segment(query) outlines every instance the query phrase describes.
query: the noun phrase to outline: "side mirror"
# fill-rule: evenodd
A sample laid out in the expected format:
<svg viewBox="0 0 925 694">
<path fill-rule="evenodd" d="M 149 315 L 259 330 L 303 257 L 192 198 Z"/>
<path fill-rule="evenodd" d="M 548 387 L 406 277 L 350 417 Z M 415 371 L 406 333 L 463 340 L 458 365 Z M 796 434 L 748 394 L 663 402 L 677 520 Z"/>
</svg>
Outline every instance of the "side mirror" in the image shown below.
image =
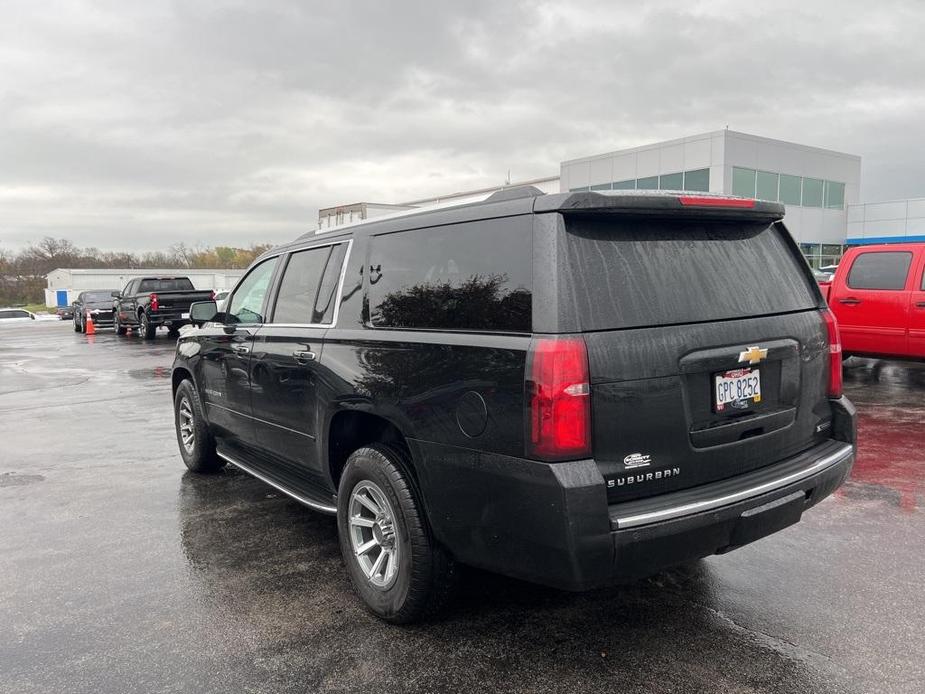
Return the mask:
<svg viewBox="0 0 925 694">
<path fill-rule="evenodd" d="M 204 323 L 213 320 L 218 312 L 216 302 L 214 301 L 193 302 L 190 307 L 190 321 L 199 327 Z"/>
<path fill-rule="evenodd" d="M 111 297 L 114 298 L 120 298 L 121 296 L 121 292 L 117 291 L 112 291 L 111 293 Z"/>
</svg>

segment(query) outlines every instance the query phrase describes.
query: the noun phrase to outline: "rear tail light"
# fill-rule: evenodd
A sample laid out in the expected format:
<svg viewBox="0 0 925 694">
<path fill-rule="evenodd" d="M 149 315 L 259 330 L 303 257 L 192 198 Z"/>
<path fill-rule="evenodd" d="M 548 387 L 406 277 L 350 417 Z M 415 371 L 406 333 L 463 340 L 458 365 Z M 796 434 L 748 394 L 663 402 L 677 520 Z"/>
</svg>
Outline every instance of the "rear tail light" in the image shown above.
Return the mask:
<svg viewBox="0 0 925 694">
<path fill-rule="evenodd" d="M 830 309 L 824 309 L 822 313 L 826 324 L 828 341 L 829 367 L 828 396 L 834 398 L 841 397 L 843 389 L 842 372 L 842 349 L 837 321 L 835 316 Z"/>
<path fill-rule="evenodd" d="M 591 445 L 590 379 L 586 347 L 583 338 L 538 338 L 532 342 L 527 360 L 528 440 L 528 455 L 546 460 L 558 460 L 582 458 L 590 455 Z"/>
<path fill-rule="evenodd" d="M 158 297 L 156 293 L 151 293 L 149 297 L 150 301 L 150 309 L 153 311 L 157 311 L 159 308 L 159 304 Z"/>
</svg>

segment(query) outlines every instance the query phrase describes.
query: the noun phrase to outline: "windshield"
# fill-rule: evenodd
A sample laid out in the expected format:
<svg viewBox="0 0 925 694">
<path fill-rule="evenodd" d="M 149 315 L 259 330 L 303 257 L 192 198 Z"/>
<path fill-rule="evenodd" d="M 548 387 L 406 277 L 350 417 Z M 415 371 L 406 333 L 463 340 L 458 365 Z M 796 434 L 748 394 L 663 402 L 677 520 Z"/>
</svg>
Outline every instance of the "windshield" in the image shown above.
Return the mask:
<svg viewBox="0 0 925 694">
<path fill-rule="evenodd" d="M 784 228 L 765 223 L 697 221 L 674 219 L 620 219 L 595 217 L 570 219 L 567 224 L 569 267 L 575 305 L 584 330 L 602 330 L 714 321 L 797 311 L 816 308 L 816 300 L 805 265 L 787 241 Z"/>
</svg>

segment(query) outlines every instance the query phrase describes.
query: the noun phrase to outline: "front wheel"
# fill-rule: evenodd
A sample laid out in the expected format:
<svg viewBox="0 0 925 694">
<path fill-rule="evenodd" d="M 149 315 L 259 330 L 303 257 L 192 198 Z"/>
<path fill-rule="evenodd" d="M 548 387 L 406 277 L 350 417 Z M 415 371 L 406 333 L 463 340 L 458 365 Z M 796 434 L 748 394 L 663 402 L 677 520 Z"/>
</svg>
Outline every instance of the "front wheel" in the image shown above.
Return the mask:
<svg viewBox="0 0 925 694">
<path fill-rule="evenodd" d="M 79 333 L 81 330 L 77 319 L 76 316 L 73 322 L 74 330 L 74 331 Z"/>
<path fill-rule="evenodd" d="M 114 316 L 114 330 L 117 335 L 125 335 L 127 331 L 126 326 L 122 325 L 117 312 L 116 312 Z"/>
<path fill-rule="evenodd" d="M 201 473 L 215 472 L 223 467 L 226 463 L 216 455 L 215 442 L 204 417 L 202 404 L 195 386 L 189 379 L 182 381 L 177 388 L 174 399 L 175 421 L 176 432 L 181 456 L 187 468 L 194 472 Z"/>
<path fill-rule="evenodd" d="M 409 481 L 407 456 L 396 448 L 380 444 L 356 450 L 348 459 L 340 481 L 338 495 L 338 527 L 341 552 L 354 588 L 370 611 L 384 620 L 393 623 L 410 623 L 437 612 L 448 600 L 456 583 L 457 572 L 453 560 L 433 539 L 421 506 Z"/>
</svg>

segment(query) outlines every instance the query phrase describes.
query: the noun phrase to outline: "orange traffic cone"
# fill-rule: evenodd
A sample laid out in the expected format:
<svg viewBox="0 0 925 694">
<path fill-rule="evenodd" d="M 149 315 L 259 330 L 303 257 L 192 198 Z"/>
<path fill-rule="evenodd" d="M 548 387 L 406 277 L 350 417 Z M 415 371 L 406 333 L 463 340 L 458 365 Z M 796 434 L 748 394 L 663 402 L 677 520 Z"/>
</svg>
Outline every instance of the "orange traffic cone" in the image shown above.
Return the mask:
<svg viewBox="0 0 925 694">
<path fill-rule="evenodd" d="M 93 322 L 91 314 L 88 312 L 86 316 L 85 334 L 90 335 L 94 335 L 96 331 L 95 326 Z"/>
</svg>

